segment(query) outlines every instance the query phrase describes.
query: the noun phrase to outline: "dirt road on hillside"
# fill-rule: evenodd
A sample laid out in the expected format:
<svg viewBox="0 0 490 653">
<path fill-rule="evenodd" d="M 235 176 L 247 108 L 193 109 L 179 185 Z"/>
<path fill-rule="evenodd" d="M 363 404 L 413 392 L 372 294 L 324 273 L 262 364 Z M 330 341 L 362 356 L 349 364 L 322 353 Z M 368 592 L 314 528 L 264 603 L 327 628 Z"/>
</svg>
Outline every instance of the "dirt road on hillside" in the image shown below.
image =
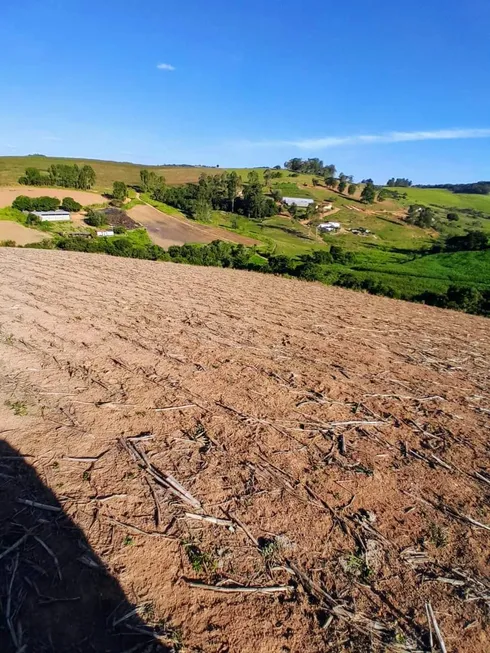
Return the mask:
<svg viewBox="0 0 490 653">
<path fill-rule="evenodd" d="M 0 248 L 0 604 L 0 651 L 55 651 L 257 653 L 365 653 L 430 651 L 429 602 L 448 653 L 485 653 L 490 650 L 489 598 L 489 545 L 490 321 L 484 318 L 270 275 L 58 251 Z"/>
<path fill-rule="evenodd" d="M 150 236 L 155 244 L 167 248 L 172 245 L 182 245 L 188 243 L 209 243 L 215 240 L 222 240 L 250 246 L 256 244 L 260 244 L 259 241 L 216 227 L 204 225 L 186 219 L 168 215 L 149 205 L 136 205 L 128 211 L 128 215 L 146 227 Z"/>
</svg>

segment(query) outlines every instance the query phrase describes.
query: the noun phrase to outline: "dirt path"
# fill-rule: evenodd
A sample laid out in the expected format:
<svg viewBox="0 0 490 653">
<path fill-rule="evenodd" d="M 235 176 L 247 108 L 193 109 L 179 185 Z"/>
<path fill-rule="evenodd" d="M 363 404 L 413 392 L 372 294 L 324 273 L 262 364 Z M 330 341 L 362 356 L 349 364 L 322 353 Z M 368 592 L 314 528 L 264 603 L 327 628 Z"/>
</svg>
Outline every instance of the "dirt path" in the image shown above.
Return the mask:
<svg viewBox="0 0 490 653">
<path fill-rule="evenodd" d="M 130 651 L 140 633 L 143 619 L 164 644 L 139 650 L 251 653 L 380 653 L 391 642 L 399 652 L 430 650 L 426 606 L 429 600 L 449 653 L 482 653 L 490 650 L 488 542 L 490 322 L 484 318 L 269 275 L 76 253 L 2 248 L 0 252 L 0 431 L 5 445 L 0 456 L 0 600 L 11 605 L 12 626 L 29 642 L 26 651 Z M 273 594 L 208 591 L 199 582 L 219 588 L 275 587 Z M 0 611 L 0 651 L 12 652 L 11 633 Z M 20 466 L 37 473 L 37 482 L 24 483 Z M 102 646 L 94 635 L 95 618 L 106 638 Z M 175 494 L 169 475 L 184 489 Z M 121 589 L 107 587 L 111 575 Z"/>
<path fill-rule="evenodd" d="M 16 197 L 20 195 L 25 195 L 29 197 L 35 197 L 44 196 L 55 197 L 61 200 L 66 197 L 70 197 L 81 204 L 86 205 L 103 203 L 107 201 L 102 195 L 88 191 L 75 190 L 71 189 L 38 187 L 18 186 L 20 187 L 11 188 L 0 187 L 0 208 L 10 206 Z"/>
<path fill-rule="evenodd" d="M 43 240 L 51 237 L 49 233 L 43 232 L 33 229 L 28 228 L 18 223 L 11 221 L 6 221 L 0 220 L 0 241 L 5 240 L 13 240 L 18 245 L 24 245 L 37 242 L 41 242 Z"/>
<path fill-rule="evenodd" d="M 209 243 L 215 240 L 223 240 L 246 245 L 261 244 L 257 240 L 236 234 L 227 230 L 211 226 L 202 225 L 183 218 L 168 215 L 149 205 L 136 205 L 128 211 L 128 215 L 145 226 L 154 242 L 162 247 L 167 248 L 172 245 L 182 245 L 188 243 Z"/>
</svg>

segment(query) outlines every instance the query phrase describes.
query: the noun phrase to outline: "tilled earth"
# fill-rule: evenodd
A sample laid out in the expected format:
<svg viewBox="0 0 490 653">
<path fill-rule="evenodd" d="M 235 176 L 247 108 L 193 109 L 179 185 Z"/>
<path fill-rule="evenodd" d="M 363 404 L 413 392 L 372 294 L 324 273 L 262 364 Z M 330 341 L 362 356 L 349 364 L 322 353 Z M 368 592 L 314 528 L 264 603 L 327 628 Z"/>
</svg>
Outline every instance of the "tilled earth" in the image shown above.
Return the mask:
<svg viewBox="0 0 490 653">
<path fill-rule="evenodd" d="M 71 253 L 3 248 L 0 252 L 0 531 L 0 651 L 192 651 L 237 653 L 407 650 L 490 651 L 489 510 L 490 471 L 488 454 L 490 322 L 483 318 L 298 281 L 244 272 Z"/>
</svg>

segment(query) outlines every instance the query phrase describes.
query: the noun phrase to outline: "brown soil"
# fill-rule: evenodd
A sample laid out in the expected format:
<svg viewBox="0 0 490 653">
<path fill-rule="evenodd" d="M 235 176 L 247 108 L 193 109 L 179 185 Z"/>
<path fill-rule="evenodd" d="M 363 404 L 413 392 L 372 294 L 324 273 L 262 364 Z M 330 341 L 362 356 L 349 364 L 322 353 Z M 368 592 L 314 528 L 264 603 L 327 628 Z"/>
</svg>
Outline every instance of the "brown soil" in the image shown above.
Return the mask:
<svg viewBox="0 0 490 653">
<path fill-rule="evenodd" d="M 84 205 L 98 204 L 107 202 L 106 198 L 99 194 L 93 192 L 59 188 L 33 187 L 20 186 L 15 188 L 0 188 L 0 208 L 10 206 L 17 196 L 22 195 L 30 197 L 37 197 L 44 196 L 55 197 L 61 200 L 66 197 L 70 197 L 81 204 Z"/>
<path fill-rule="evenodd" d="M 15 241 L 17 245 L 24 245 L 48 239 L 52 236 L 48 233 L 28 228 L 18 223 L 11 221 L 0 221 L 0 241 L 5 240 L 11 240 Z"/>
<path fill-rule="evenodd" d="M 101 569 L 91 569 L 79 559 L 88 554 L 104 564 L 127 596 L 122 611 L 101 621 L 102 635 L 141 633 L 142 622 L 150 623 L 172 650 L 241 653 L 344 651 L 413 650 L 428 651 L 430 638 L 425 604 L 430 601 L 448 653 L 490 651 L 488 556 L 490 514 L 488 448 L 490 323 L 483 318 L 298 281 L 245 272 L 63 252 L 5 249 L 0 251 L 0 422 L 4 441 L 42 481 L 43 491 L 18 480 L 17 461 L 0 458 L 0 600 L 10 608 L 14 636 L 20 621 L 30 650 L 128 650 L 134 645 L 65 645 L 70 633 L 93 632 L 93 603 L 83 589 L 100 582 Z M 224 593 L 191 587 L 190 579 L 216 586 L 286 587 L 275 594 Z M 160 475 L 171 475 L 200 505 L 162 488 Z M 0 616 L 0 650 L 15 651 L 4 616 Z M 232 528 L 190 518 L 186 512 L 230 520 Z M 19 502 L 18 498 L 61 507 L 66 516 Z M 69 556 L 59 542 L 79 540 L 78 553 Z M 123 616 L 136 604 L 141 624 Z M 111 611 L 120 589 L 99 607 Z M 39 544 L 33 527 L 58 561 Z M 64 636 L 62 647 L 46 643 Z"/>
<path fill-rule="evenodd" d="M 199 224 L 186 219 L 166 214 L 149 205 L 137 205 L 128 211 L 128 215 L 138 222 L 144 225 L 155 244 L 167 248 L 172 245 L 182 245 L 188 243 L 209 243 L 215 240 L 222 240 L 247 245 L 261 244 L 258 241 L 220 228 Z"/>
</svg>

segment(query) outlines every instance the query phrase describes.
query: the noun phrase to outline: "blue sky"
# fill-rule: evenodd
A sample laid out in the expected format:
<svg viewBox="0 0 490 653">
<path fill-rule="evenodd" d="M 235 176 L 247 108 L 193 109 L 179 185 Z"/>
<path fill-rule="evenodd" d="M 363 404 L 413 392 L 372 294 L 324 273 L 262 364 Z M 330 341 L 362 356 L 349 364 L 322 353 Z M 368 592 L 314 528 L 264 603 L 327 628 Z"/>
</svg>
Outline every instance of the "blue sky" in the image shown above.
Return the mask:
<svg viewBox="0 0 490 653">
<path fill-rule="evenodd" d="M 490 3 L 486 0 L 414 0 L 404 3 L 382 0 L 329 3 L 324 0 L 153 1 L 75 0 L 4 0 L 0 28 L 3 55 L 0 67 L 0 154 L 18 155 L 36 152 L 52 155 L 127 160 L 149 164 L 186 163 L 228 166 L 276 165 L 294 156 L 317 156 L 359 179 L 369 176 L 382 183 L 390 176 L 407 176 L 420 183 L 490 180 L 490 85 L 487 78 L 490 65 Z"/>
</svg>

